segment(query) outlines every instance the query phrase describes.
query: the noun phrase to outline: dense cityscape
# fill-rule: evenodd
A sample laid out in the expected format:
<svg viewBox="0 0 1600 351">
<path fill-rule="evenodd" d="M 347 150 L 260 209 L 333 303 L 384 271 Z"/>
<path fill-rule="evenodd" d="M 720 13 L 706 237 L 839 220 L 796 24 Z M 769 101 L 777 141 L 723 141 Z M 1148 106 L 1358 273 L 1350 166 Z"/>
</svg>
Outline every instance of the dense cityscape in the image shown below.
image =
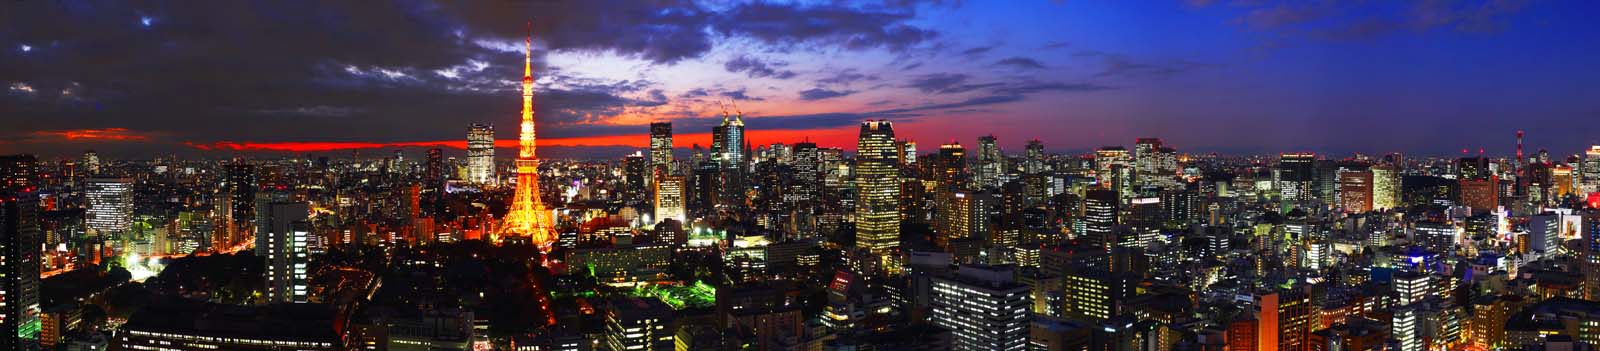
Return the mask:
<svg viewBox="0 0 1600 351">
<path fill-rule="evenodd" d="M 184 143 L 188 152 L 131 157 L 106 150 L 11 147 L 0 158 L 0 327 L 0 350 L 463 350 L 615 351 L 634 350 L 1422 351 L 1594 351 L 1600 344 L 1600 143 L 1572 149 L 1572 140 L 1515 129 L 1494 130 L 1498 143 L 1457 153 L 1272 151 L 1231 153 L 1185 149 L 1181 135 L 1148 135 L 1088 149 L 1050 145 L 1060 134 L 1020 139 L 988 133 L 982 119 L 951 131 L 948 141 L 915 140 L 913 108 L 856 117 L 825 129 L 849 133 L 845 142 L 795 133 L 753 141 L 753 135 L 792 127 L 739 106 L 764 100 L 739 93 L 708 96 L 709 118 L 651 118 L 616 136 L 625 156 L 552 157 L 540 146 L 547 123 L 542 98 L 572 103 L 543 78 L 540 30 L 529 22 L 516 40 L 481 45 L 519 57 L 520 77 L 497 77 L 493 104 L 520 107 L 520 122 L 501 117 L 451 117 L 453 141 L 410 144 L 343 144 L 324 150 L 255 153 L 239 142 Z M 85 144 L 130 131 L 112 127 L 59 135 Z M 43 87 L 17 82 L 5 98 L 34 99 Z M 336 70 L 400 78 L 409 73 L 351 66 Z M 54 49 L 23 44 L 13 56 Z M 146 16 L 137 26 L 158 27 L 164 19 Z M 951 87 L 943 89 L 1024 89 L 1016 86 Z M 0 114 L 34 111 L 8 104 Z M 152 142 L 152 133 L 121 141 Z M 32 121 L 4 120 L 25 129 Z"/>
</svg>

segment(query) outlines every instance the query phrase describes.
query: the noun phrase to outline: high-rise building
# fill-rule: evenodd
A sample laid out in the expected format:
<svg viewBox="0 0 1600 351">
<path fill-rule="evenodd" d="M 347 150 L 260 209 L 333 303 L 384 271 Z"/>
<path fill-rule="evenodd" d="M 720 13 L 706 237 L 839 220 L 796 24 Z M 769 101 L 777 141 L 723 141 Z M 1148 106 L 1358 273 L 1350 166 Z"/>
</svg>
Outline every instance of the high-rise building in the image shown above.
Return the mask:
<svg viewBox="0 0 1600 351">
<path fill-rule="evenodd" d="M 1165 145 L 1160 138 L 1137 138 L 1134 152 L 1134 167 L 1136 171 L 1135 183 L 1139 186 L 1150 186 L 1171 188 L 1177 185 L 1176 179 L 1178 171 L 1178 164 L 1175 150 Z"/>
<path fill-rule="evenodd" d="M 890 121 L 866 121 L 861 124 L 855 163 L 857 192 L 856 211 L 856 245 L 881 254 L 894 249 L 899 245 L 899 173 L 894 131 Z"/>
<path fill-rule="evenodd" d="M 997 143 L 996 136 L 988 135 L 979 138 L 979 152 L 977 156 L 977 171 L 974 188 L 1000 188 L 1005 183 L 1005 159 Z"/>
<path fill-rule="evenodd" d="M 1027 142 L 1025 150 L 1024 172 L 1028 174 L 1039 174 L 1045 172 L 1045 149 L 1041 140 L 1034 139 Z"/>
<path fill-rule="evenodd" d="M 1425 351 L 1423 329 L 1425 323 L 1417 306 L 1405 306 L 1397 309 L 1392 313 L 1391 330 L 1391 338 L 1397 342 L 1398 346 L 1397 351 Z"/>
<path fill-rule="evenodd" d="M 648 164 L 649 160 L 639 151 L 624 157 L 623 162 L 623 180 L 624 184 L 623 199 L 627 204 L 645 204 L 648 199 L 651 180 L 654 176 L 653 168 Z"/>
<path fill-rule="evenodd" d="M 966 149 L 958 143 L 953 142 L 940 145 L 940 149 L 931 165 L 933 169 L 933 180 L 937 183 L 935 194 L 946 196 L 953 191 L 966 186 L 967 168 L 965 156 Z"/>
<path fill-rule="evenodd" d="M 37 183 L 37 172 L 36 167 L 37 159 L 31 155 L 11 155 L 7 156 L 0 156 L 0 189 L 22 189 L 40 186 Z"/>
<path fill-rule="evenodd" d="M 309 204 L 302 202 L 273 202 L 259 209 L 255 237 L 255 254 L 266 261 L 267 299 L 273 302 L 284 302 L 303 303 L 307 302 L 310 232 L 307 221 L 310 211 Z"/>
<path fill-rule="evenodd" d="M 1375 196 L 1374 173 L 1369 170 L 1361 171 L 1347 170 L 1338 173 L 1338 183 L 1340 208 L 1349 213 L 1364 213 L 1372 210 Z"/>
<path fill-rule="evenodd" d="M 1029 306 L 1033 303 L 1029 286 L 1014 281 L 1013 267 L 1006 265 L 993 266 L 972 264 L 960 266 L 953 276 L 932 278 L 930 303 L 932 323 L 951 332 L 951 350 L 1025 350 L 1028 344 L 1030 316 Z"/>
<path fill-rule="evenodd" d="M 649 163 L 651 167 L 663 173 L 670 173 L 673 160 L 672 149 L 673 151 L 673 143 L 672 126 L 671 122 L 655 122 L 650 124 L 650 142 Z"/>
<path fill-rule="evenodd" d="M 473 124 L 468 128 L 467 137 L 467 181 L 474 184 L 485 185 L 495 183 L 495 168 L 494 161 L 495 145 L 494 126 L 489 124 Z"/>
<path fill-rule="evenodd" d="M 1100 188 L 1116 190 L 1122 198 L 1132 198 L 1134 169 L 1132 157 L 1125 148 L 1118 146 L 1105 146 L 1095 151 L 1095 175 Z"/>
<path fill-rule="evenodd" d="M 213 248 L 218 250 L 235 245 L 247 233 L 253 233 L 255 229 L 252 224 L 256 215 L 255 210 L 256 197 L 258 189 L 258 176 L 254 165 L 239 162 L 227 165 L 225 169 L 227 178 L 223 186 L 224 194 L 227 198 L 224 221 L 226 229 L 213 236 Z"/>
<path fill-rule="evenodd" d="M 0 339 L 0 350 L 31 350 L 36 348 L 42 326 L 40 318 L 40 231 L 38 225 L 38 197 L 28 187 L 16 187 L 0 186 L 0 332 L 6 333 Z M 7 178 L 13 178 L 13 174 L 0 174 Z"/>
<path fill-rule="evenodd" d="M 1493 175 L 1488 158 L 1480 156 L 1474 157 L 1462 157 L 1457 160 L 1457 179 L 1483 179 L 1488 178 Z"/>
<path fill-rule="evenodd" d="M 1527 225 L 1528 235 L 1528 246 L 1532 251 L 1537 252 L 1551 254 L 1560 247 L 1563 240 L 1561 236 L 1560 227 L 1561 215 L 1554 213 L 1549 212 L 1541 214 L 1529 216 Z"/>
<path fill-rule="evenodd" d="M 742 119 L 742 113 L 736 114 L 730 114 L 724 111 L 722 122 L 718 126 L 713 127 L 711 148 L 712 158 L 728 167 L 742 163 L 744 159 L 743 147 L 745 142 L 744 137 L 745 128 Z"/>
<path fill-rule="evenodd" d="M 612 301 L 608 307 L 605 318 L 604 341 L 609 350 L 622 350 L 661 351 L 676 350 L 675 331 L 668 328 L 674 326 L 673 309 L 656 298 L 627 297 Z"/>
<path fill-rule="evenodd" d="M 101 168 L 101 162 L 97 154 L 94 150 L 87 150 L 82 155 L 79 163 L 85 175 L 92 177 L 99 175 Z"/>
<path fill-rule="evenodd" d="M 658 178 L 653 189 L 653 197 L 655 214 L 654 221 L 658 223 L 667 219 L 672 219 L 684 224 L 686 217 L 686 189 L 684 177 L 673 175 Z"/>
<path fill-rule="evenodd" d="M 1594 145 L 1585 151 L 1579 171 L 1579 185 L 1580 191 L 1584 194 L 1588 194 L 1600 192 L 1600 145 Z"/>
<path fill-rule="evenodd" d="M 545 208 L 540 190 L 538 169 L 540 162 L 536 152 L 537 148 L 536 129 L 532 102 L 534 80 L 531 74 L 531 32 L 525 43 L 525 63 L 524 76 L 521 83 L 522 93 L 522 107 L 519 140 L 519 154 L 515 163 L 517 174 L 515 191 L 500 234 L 500 238 L 527 242 L 547 252 L 556 239 L 552 213 Z"/>
<path fill-rule="evenodd" d="M 1372 179 L 1372 209 L 1377 210 L 1383 210 L 1394 209 L 1400 206 L 1400 175 L 1395 167 L 1390 165 L 1380 165 L 1370 168 Z"/>
<path fill-rule="evenodd" d="M 427 151 L 425 164 L 424 183 L 421 190 L 423 198 L 428 205 L 425 213 L 429 216 L 437 216 L 445 206 L 443 202 L 447 178 L 441 148 L 432 148 Z"/>
<path fill-rule="evenodd" d="M 1277 171 L 1277 185 L 1279 189 L 1282 202 L 1295 205 L 1309 203 L 1317 198 L 1314 185 L 1316 178 L 1315 166 L 1316 158 L 1315 154 L 1309 153 L 1285 153 L 1280 155 Z"/>
<path fill-rule="evenodd" d="M 718 168 L 718 189 L 717 194 L 719 198 L 714 201 L 716 208 L 739 208 L 745 204 L 745 188 L 744 183 L 746 154 L 744 149 L 746 145 L 744 124 L 742 120 L 742 113 L 730 114 L 724 111 L 722 123 L 714 127 L 712 133 L 711 158 Z"/>
<path fill-rule="evenodd" d="M 1475 212 L 1486 212 L 1491 211 L 1498 207 L 1500 189 L 1498 177 L 1492 176 L 1485 178 L 1466 178 L 1458 180 L 1460 200 L 1460 204 L 1471 208 Z"/>
<path fill-rule="evenodd" d="M 89 228 L 96 236 L 101 238 L 127 232 L 132 224 L 133 206 L 132 179 L 128 178 L 92 178 L 87 181 L 85 193 L 89 205 L 86 214 L 86 222 Z"/>
<path fill-rule="evenodd" d="M 1118 222 L 1118 214 L 1120 206 L 1119 198 L 1116 191 L 1107 189 L 1090 189 L 1085 192 L 1082 208 L 1084 212 L 1081 220 L 1084 222 L 1083 231 L 1080 235 L 1080 242 L 1110 250 L 1116 243 L 1115 228 Z"/>
<path fill-rule="evenodd" d="M 1099 323 L 1107 321 L 1121 313 L 1121 309 L 1124 299 L 1133 296 L 1136 281 L 1125 275 L 1096 267 L 1079 266 L 1064 272 L 1063 282 L 1065 282 L 1064 305 L 1065 315 L 1070 318 L 1089 323 Z"/>
</svg>

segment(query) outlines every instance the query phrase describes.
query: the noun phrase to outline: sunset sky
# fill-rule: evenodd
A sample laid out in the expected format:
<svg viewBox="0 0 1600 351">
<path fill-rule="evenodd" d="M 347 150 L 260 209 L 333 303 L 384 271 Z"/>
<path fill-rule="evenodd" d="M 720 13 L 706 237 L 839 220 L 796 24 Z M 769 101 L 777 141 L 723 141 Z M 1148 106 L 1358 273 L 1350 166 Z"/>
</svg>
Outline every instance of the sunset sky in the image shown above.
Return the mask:
<svg viewBox="0 0 1600 351">
<path fill-rule="evenodd" d="M 980 135 L 995 134 L 1009 153 L 1036 137 L 1058 153 L 1129 144 L 1138 136 L 1159 136 L 1183 151 L 1264 153 L 1289 150 L 1446 155 L 1484 147 L 1492 154 L 1511 153 L 1515 130 L 1526 130 L 1529 148 L 1567 155 L 1600 139 L 1600 26 L 1593 19 L 1600 1 L 917 1 L 756 3 L 740 1 L 283 1 L 95 2 L 25 0 L 7 4 L 0 18 L 0 152 L 68 156 L 90 149 L 119 158 L 173 154 L 221 157 L 276 152 L 346 154 L 353 149 L 462 148 L 467 124 L 494 123 L 500 139 L 513 140 L 518 116 L 523 37 L 528 21 L 533 21 L 537 117 L 542 144 L 562 155 L 612 156 L 645 145 L 648 122 L 673 121 L 680 147 L 708 143 L 709 128 L 720 121 L 719 101 L 738 104 L 755 143 L 813 141 L 852 149 L 860 120 L 891 119 L 901 137 L 928 146 L 950 141 L 973 144 Z"/>
</svg>

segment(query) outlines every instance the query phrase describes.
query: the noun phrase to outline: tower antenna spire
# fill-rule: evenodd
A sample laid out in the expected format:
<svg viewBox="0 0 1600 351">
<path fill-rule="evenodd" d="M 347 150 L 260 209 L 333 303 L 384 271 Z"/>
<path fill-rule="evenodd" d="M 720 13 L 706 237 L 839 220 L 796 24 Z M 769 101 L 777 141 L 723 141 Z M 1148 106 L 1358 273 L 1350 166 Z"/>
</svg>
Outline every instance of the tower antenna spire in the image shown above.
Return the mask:
<svg viewBox="0 0 1600 351">
<path fill-rule="evenodd" d="M 531 45 L 532 23 L 530 19 L 527 23 L 527 35 L 525 38 L 525 80 L 531 77 Z"/>
</svg>

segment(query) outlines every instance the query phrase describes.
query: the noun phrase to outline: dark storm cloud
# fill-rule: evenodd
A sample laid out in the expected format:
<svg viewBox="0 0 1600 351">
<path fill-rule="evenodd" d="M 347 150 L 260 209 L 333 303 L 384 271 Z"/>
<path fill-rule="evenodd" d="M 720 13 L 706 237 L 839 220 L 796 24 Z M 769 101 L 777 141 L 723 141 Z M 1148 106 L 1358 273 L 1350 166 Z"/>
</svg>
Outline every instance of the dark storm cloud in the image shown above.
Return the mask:
<svg viewBox="0 0 1600 351">
<path fill-rule="evenodd" d="M 1046 67 L 1035 59 L 1023 57 L 1012 57 L 1004 59 L 995 62 L 995 65 L 1000 66 L 1006 66 L 1023 69 L 1042 69 Z"/>
<path fill-rule="evenodd" d="M 813 101 L 845 96 L 855 93 L 855 91 L 848 90 L 842 91 L 837 91 L 820 88 L 814 88 L 799 92 L 801 100 Z"/>
<path fill-rule="evenodd" d="M 534 63 L 542 82 L 535 103 L 537 113 L 560 138 L 558 124 L 583 123 L 636 106 L 660 106 L 670 101 L 651 81 L 606 81 L 569 75 L 543 61 L 549 51 L 607 52 L 665 64 L 702 56 L 722 37 L 750 38 L 761 44 L 787 48 L 905 49 L 937 34 L 903 23 L 913 17 L 911 8 L 861 9 L 833 5 L 737 4 L 719 14 L 692 1 L 506 1 L 477 3 L 414 1 L 390 2 L 289 1 L 203 1 L 182 3 L 19 1 L 0 11 L 0 97 L 1 123 L 18 127 L 2 134 L 89 128 L 132 128 L 170 141 L 253 140 L 422 140 L 457 137 L 466 123 L 516 120 L 516 78 L 521 75 L 522 38 L 530 18 L 537 38 Z M 727 96 L 739 99 L 759 99 L 730 91 Z M 502 127 L 502 138 L 516 132 Z"/>
<path fill-rule="evenodd" d="M 778 79 L 788 79 L 793 77 L 797 74 L 793 71 L 781 69 L 788 63 L 777 61 L 764 61 L 760 59 L 748 56 L 740 56 L 725 62 L 724 67 L 727 71 L 735 73 L 746 73 L 749 78 L 763 78 L 770 77 Z"/>
</svg>

